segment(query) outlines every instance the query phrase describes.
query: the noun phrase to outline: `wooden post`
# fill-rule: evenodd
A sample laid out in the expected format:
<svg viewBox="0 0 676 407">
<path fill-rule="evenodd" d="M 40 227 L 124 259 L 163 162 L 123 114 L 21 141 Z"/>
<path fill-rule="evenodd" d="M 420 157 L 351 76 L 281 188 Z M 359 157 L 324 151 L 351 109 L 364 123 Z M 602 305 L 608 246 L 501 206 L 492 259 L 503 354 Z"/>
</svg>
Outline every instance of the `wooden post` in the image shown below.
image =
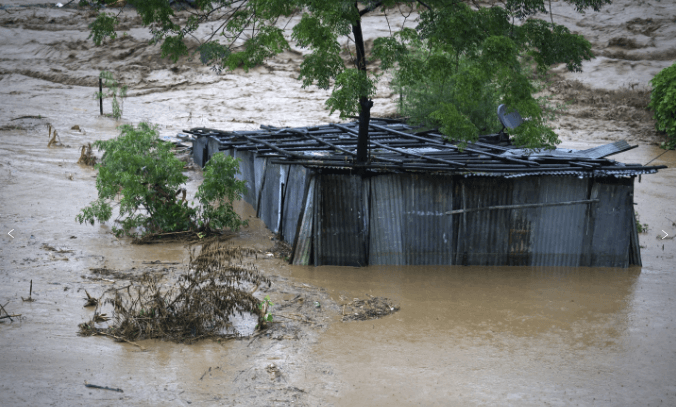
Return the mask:
<svg viewBox="0 0 676 407">
<path fill-rule="evenodd" d="M 99 91 L 100 101 L 99 99 L 100 105 L 100 115 L 103 115 L 102 95 L 102 79 L 103 78 L 99 77 Z"/>
</svg>

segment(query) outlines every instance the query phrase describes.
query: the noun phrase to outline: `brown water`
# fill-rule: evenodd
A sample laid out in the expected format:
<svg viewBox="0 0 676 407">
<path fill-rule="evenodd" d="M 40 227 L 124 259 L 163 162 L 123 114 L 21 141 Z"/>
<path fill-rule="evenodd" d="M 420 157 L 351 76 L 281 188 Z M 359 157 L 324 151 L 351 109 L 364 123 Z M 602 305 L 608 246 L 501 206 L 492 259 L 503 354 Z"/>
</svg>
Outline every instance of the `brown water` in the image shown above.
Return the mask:
<svg viewBox="0 0 676 407">
<path fill-rule="evenodd" d="M 94 48 L 86 39 L 87 16 L 75 10 L 40 9 L 8 9 L 0 19 L 0 291 L 0 304 L 23 319 L 0 322 L 0 405 L 227 405 L 516 405 L 676 405 L 676 323 L 675 241 L 660 236 L 676 234 L 676 152 L 669 151 L 651 164 L 671 167 L 636 183 L 636 209 L 649 231 L 641 236 L 643 267 L 626 269 L 478 267 L 297 267 L 260 255 L 257 265 L 265 273 L 278 279 L 269 292 L 279 307 L 298 293 L 322 303 L 319 309 L 286 307 L 284 312 L 310 312 L 316 324 L 291 329 L 281 341 L 267 337 L 218 343 L 210 340 L 191 345 L 144 340 L 141 348 L 99 337 L 77 337 L 77 325 L 90 319 L 92 311 L 82 307 L 85 289 L 94 296 L 125 281 L 92 281 L 90 268 L 102 267 L 140 274 L 153 261 L 186 263 L 186 249 L 181 243 L 137 246 L 111 236 L 110 225 L 79 225 L 73 220 L 80 209 L 96 197 L 93 169 L 76 165 L 81 144 L 115 136 L 117 121 L 99 117 L 92 84 L 100 69 L 113 69 L 132 83 L 132 96 L 125 101 L 125 121 L 137 122 L 145 118 L 161 124 L 161 134 L 173 135 L 184 127 L 205 125 L 226 129 L 253 127 L 260 123 L 303 125 L 333 120 L 323 108 L 324 91 L 302 90 L 294 78 L 299 54 L 286 53 L 269 68 L 214 77 L 206 69 L 184 63 L 177 74 L 155 55 L 158 51 L 133 38 L 144 38 L 140 28 L 111 48 Z M 368 294 L 388 297 L 400 303 L 401 311 L 380 320 L 342 323 L 339 303 Z M 275 242 L 247 204 L 238 204 L 238 211 L 252 222 L 232 243 L 268 252 Z M 600 131 L 609 121 L 593 120 L 561 146 L 586 149 L 616 137 L 611 131 Z M 616 157 L 620 161 L 646 164 L 664 151 L 647 144 Z M 380 113 L 391 112 L 397 99 L 382 89 L 376 102 Z M 57 129 L 65 148 L 47 148 L 47 122 Z M 189 171 L 189 191 L 194 192 L 201 179 L 200 171 Z M 123 389 L 124 393 L 86 388 L 83 382 Z M 621 135 L 632 133 L 632 124 L 615 121 L 612 128 L 623 127 Z M 176 274 L 182 265 L 156 266 L 157 270 Z M 32 279 L 34 302 L 24 302 Z M 46 118 L 10 120 L 27 115 L 41 115 Z M 139 47 L 132 56 L 123 56 L 129 46 Z M 44 245 L 73 252 L 56 253 Z M 585 30 L 594 28 L 585 18 Z M 76 123 L 84 131 L 70 130 Z"/>
</svg>

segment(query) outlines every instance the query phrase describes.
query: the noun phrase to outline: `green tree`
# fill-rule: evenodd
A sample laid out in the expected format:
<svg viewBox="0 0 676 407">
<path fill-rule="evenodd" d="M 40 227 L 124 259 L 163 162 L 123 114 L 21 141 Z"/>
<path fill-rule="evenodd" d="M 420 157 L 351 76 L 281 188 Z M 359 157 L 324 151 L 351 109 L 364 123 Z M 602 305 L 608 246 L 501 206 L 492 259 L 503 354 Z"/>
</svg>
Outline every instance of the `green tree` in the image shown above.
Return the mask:
<svg viewBox="0 0 676 407">
<path fill-rule="evenodd" d="M 667 142 L 661 144 L 661 148 L 672 149 L 676 148 L 676 63 L 659 72 L 651 81 L 652 86 L 651 99 L 649 108 L 654 111 L 654 117 L 656 120 L 656 129 L 666 133 L 668 138 Z"/>
<path fill-rule="evenodd" d="M 186 231 L 203 232 L 226 228 L 237 229 L 245 224 L 233 210 L 232 203 L 246 191 L 245 182 L 233 178 L 240 168 L 237 159 L 218 154 L 207 164 L 204 173 L 205 178 L 196 195 L 199 204 L 194 207 L 188 203 L 184 186 L 188 178 L 182 173 L 184 163 L 173 155 L 170 143 L 160 141 L 156 128 L 146 123 L 141 123 L 136 127 L 129 125 L 120 126 L 121 134 L 116 138 L 104 141 L 97 141 L 94 145 L 104 152 L 101 164 L 97 164 L 98 174 L 96 183 L 98 198 L 77 215 L 76 220 L 81 223 L 107 222 L 112 216 L 114 199 L 119 196 L 119 215 L 116 221 L 120 226 L 113 226 L 114 233 L 118 236 L 125 235 L 135 237 L 158 235 L 165 233 Z"/>
<path fill-rule="evenodd" d="M 195 50 L 202 62 L 218 69 L 247 69 L 288 48 L 290 43 L 284 36 L 280 18 L 300 13 L 302 18 L 292 29 L 291 39 L 299 46 L 310 50 L 301 64 L 299 77 L 303 87 L 315 85 L 323 89 L 334 88 L 326 104 L 331 111 L 339 111 L 342 118 L 359 114 L 358 162 L 367 161 L 368 127 L 378 77 L 368 69 L 368 61 L 380 59 L 382 69 L 409 67 L 406 75 L 426 75 L 425 64 L 407 65 L 414 41 L 421 41 L 437 58 L 430 62 L 444 63 L 443 58 L 453 63 L 439 70 L 437 74 L 451 74 L 461 104 L 467 101 L 480 84 L 493 83 L 502 102 L 515 109 L 529 119 L 515 132 L 515 143 L 529 147 L 552 146 L 556 141 L 556 135 L 543 124 L 541 109 L 532 97 L 533 89 L 525 72 L 526 55 L 535 62 L 539 71 L 543 72 L 552 64 L 565 62 L 570 70 L 579 70 L 583 59 L 591 59 L 590 44 L 580 36 L 571 33 L 563 26 L 532 18 L 535 13 L 546 13 L 545 0 L 504 0 L 493 6 L 474 5 L 470 7 L 461 0 L 394 1 L 295 0 L 196 0 L 188 20 L 180 20 L 167 0 L 129 0 L 151 31 L 155 42 L 160 43 L 162 55 L 175 61 L 190 54 L 185 38 L 196 35 L 200 26 L 217 22 Z M 421 13 L 416 29 L 405 29 L 377 40 L 372 54 L 368 55 L 361 30 L 365 16 L 401 6 L 414 7 Z M 447 103 L 429 114 L 450 139 L 471 140 L 476 137 L 476 127 L 456 103 Z M 99 45 L 108 36 L 114 36 L 117 20 L 110 15 L 103 15 L 91 25 L 93 38 Z M 597 10 L 612 0 L 563 0 L 572 4 L 581 12 L 588 9 Z M 350 61 L 343 61 L 339 38 L 347 38 L 354 50 Z M 244 46 L 235 50 L 234 45 L 246 34 Z M 526 21 L 520 26 L 513 24 L 516 18 Z M 461 62 L 468 67 L 461 72 Z"/>
</svg>

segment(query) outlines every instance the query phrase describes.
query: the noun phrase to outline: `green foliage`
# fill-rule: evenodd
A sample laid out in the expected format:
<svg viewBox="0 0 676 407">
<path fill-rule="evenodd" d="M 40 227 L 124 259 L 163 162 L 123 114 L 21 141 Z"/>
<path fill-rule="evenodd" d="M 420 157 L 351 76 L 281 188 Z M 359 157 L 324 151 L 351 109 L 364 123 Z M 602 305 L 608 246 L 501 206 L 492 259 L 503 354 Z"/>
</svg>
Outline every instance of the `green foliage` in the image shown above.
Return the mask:
<svg viewBox="0 0 676 407">
<path fill-rule="evenodd" d="M 330 110 L 331 115 L 336 110 L 340 111 L 340 117 L 345 118 L 359 113 L 360 109 L 359 104 L 359 98 L 364 97 L 370 98 L 375 95 L 376 87 L 376 78 L 370 77 L 364 72 L 357 69 L 346 69 L 336 76 L 334 90 L 326 103 Z"/>
<path fill-rule="evenodd" d="M 126 85 L 120 86 L 119 82 L 114 78 L 112 73 L 107 71 L 102 71 L 99 76 L 103 81 L 103 85 L 106 89 L 106 91 L 98 92 L 95 93 L 95 98 L 112 98 L 112 115 L 117 121 L 121 118 L 123 111 L 123 101 L 127 94 L 128 89 Z"/>
<path fill-rule="evenodd" d="M 583 61 L 593 57 L 590 43 L 562 26 L 534 18 L 534 14 L 547 12 L 545 0 L 505 0 L 499 5 L 468 5 L 463 2 L 444 0 L 411 1 L 285 0 L 197 0 L 188 20 L 179 20 L 167 0 L 130 0 L 157 43 L 162 42 L 162 55 L 175 61 L 191 52 L 185 42 L 186 38 L 197 36 L 197 30 L 209 24 L 213 27 L 194 51 L 203 63 L 212 65 L 217 70 L 242 68 L 246 70 L 289 48 L 289 44 L 279 26 L 280 18 L 302 13 L 300 20 L 293 28 L 291 38 L 297 45 L 308 50 L 300 67 L 299 77 L 303 87 L 317 86 L 323 89 L 334 88 L 326 104 L 330 112 L 339 111 L 343 118 L 357 113 L 366 105 L 358 102 L 374 97 L 378 76 L 369 71 L 369 63 L 380 59 L 381 70 L 396 69 L 396 86 L 418 122 L 442 127 L 450 139 L 473 140 L 482 132 L 494 131 L 497 126 L 494 110 L 501 102 L 518 111 L 528 120 L 513 132 L 513 143 L 530 148 L 553 147 L 559 140 L 546 125 L 547 117 L 533 96 L 534 88 L 529 80 L 534 74 L 543 75 L 551 64 L 564 63 L 570 71 L 579 71 Z M 393 9 L 400 6 L 416 8 L 421 15 L 415 28 L 402 28 L 393 35 L 376 39 L 373 50 L 369 56 L 362 39 L 362 18 L 370 13 Z M 91 27 L 95 41 L 113 33 L 116 20 L 101 15 Z M 564 0 L 581 12 L 590 9 L 597 11 L 612 0 Z M 344 61 L 340 38 L 347 38 L 350 60 Z M 515 19 L 520 19 L 522 24 L 515 24 Z"/>
<path fill-rule="evenodd" d="M 273 320 L 273 316 L 271 310 L 273 305 L 275 304 L 271 302 L 269 295 L 266 295 L 263 301 L 258 304 L 258 309 L 262 311 L 265 311 L 264 315 L 261 316 L 262 322 L 272 322 Z"/>
<path fill-rule="evenodd" d="M 417 30 L 403 30 L 389 38 L 378 38 L 374 44 L 374 55 L 380 59 L 382 69 L 395 69 L 394 89 L 401 95 L 400 113 L 411 118 L 411 122 L 430 127 L 437 127 L 452 140 L 473 141 L 480 135 L 499 131 L 501 127 L 497 118 L 497 106 L 504 103 L 528 119 L 519 128 L 512 130 L 513 143 L 528 148 L 553 148 L 560 141 L 546 123 L 551 114 L 547 115 L 533 95 L 536 90 L 530 79 L 534 75 L 544 75 L 551 64 L 563 62 L 572 71 L 579 71 L 582 61 L 592 58 L 590 43 L 580 36 L 570 33 L 565 27 L 532 18 L 519 26 L 512 24 L 513 14 L 538 12 L 540 2 L 527 0 L 519 11 L 498 7 L 473 9 L 463 3 L 422 12 Z"/>
<path fill-rule="evenodd" d="M 184 185 L 188 178 L 182 173 L 183 163 L 172 154 L 171 144 L 160 141 L 156 127 L 141 122 L 137 127 L 126 125 L 120 126 L 121 134 L 115 139 L 95 142 L 96 147 L 105 151 L 101 164 L 97 165 L 98 171 L 97 182 L 98 198 L 76 216 L 78 223 L 106 222 L 113 216 L 112 204 L 119 196 L 119 215 L 113 230 L 116 236 L 140 237 L 172 232 L 193 231 L 208 231 L 225 228 L 236 230 L 245 224 L 233 210 L 232 201 L 240 198 L 245 189 L 244 182 L 233 180 L 239 168 L 238 162 L 231 157 L 214 157 L 205 170 L 205 179 L 196 196 L 200 206 L 192 208 L 186 200 Z"/>
<path fill-rule="evenodd" d="M 204 170 L 204 180 L 196 194 L 196 198 L 199 202 L 201 215 L 198 223 L 200 227 L 207 230 L 214 229 L 232 228 L 236 230 L 247 223 L 241 220 L 238 214 L 234 211 L 232 202 L 242 198 L 242 194 L 246 192 L 246 182 L 235 178 L 235 176 L 239 171 L 239 160 L 223 154 L 215 154 L 208 162 Z"/>
<path fill-rule="evenodd" d="M 119 24 L 119 21 L 117 16 L 111 13 L 101 12 L 89 26 L 91 32 L 88 38 L 92 38 L 96 46 L 100 46 L 107 37 L 114 39 L 118 36 L 115 31 L 115 26 Z"/>
<path fill-rule="evenodd" d="M 647 233 L 649 226 L 647 223 L 642 223 L 640 222 L 638 213 L 635 212 L 635 219 L 637 231 L 639 233 Z"/>
<path fill-rule="evenodd" d="M 667 149 L 672 149 L 676 148 L 676 63 L 659 72 L 651 81 L 652 86 L 651 99 L 648 107 L 653 111 L 657 130 L 667 133 L 668 138 L 668 142 L 662 143 L 661 147 Z"/>
</svg>

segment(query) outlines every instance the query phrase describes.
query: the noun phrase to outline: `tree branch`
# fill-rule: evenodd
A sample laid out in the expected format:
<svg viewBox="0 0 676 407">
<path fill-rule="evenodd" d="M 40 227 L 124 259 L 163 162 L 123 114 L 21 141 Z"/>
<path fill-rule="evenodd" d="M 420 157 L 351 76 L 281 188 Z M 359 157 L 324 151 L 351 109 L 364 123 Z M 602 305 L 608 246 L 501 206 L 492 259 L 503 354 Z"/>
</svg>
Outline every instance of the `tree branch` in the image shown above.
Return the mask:
<svg viewBox="0 0 676 407">
<path fill-rule="evenodd" d="M 375 3 L 360 11 L 359 10 L 359 15 L 362 16 L 372 11 L 381 5 L 382 5 L 382 1 L 379 1 Z"/>
<path fill-rule="evenodd" d="M 426 4 L 422 1 L 421 0 L 417 0 L 417 2 L 426 8 L 431 11 L 433 9 L 428 5 Z"/>
</svg>

